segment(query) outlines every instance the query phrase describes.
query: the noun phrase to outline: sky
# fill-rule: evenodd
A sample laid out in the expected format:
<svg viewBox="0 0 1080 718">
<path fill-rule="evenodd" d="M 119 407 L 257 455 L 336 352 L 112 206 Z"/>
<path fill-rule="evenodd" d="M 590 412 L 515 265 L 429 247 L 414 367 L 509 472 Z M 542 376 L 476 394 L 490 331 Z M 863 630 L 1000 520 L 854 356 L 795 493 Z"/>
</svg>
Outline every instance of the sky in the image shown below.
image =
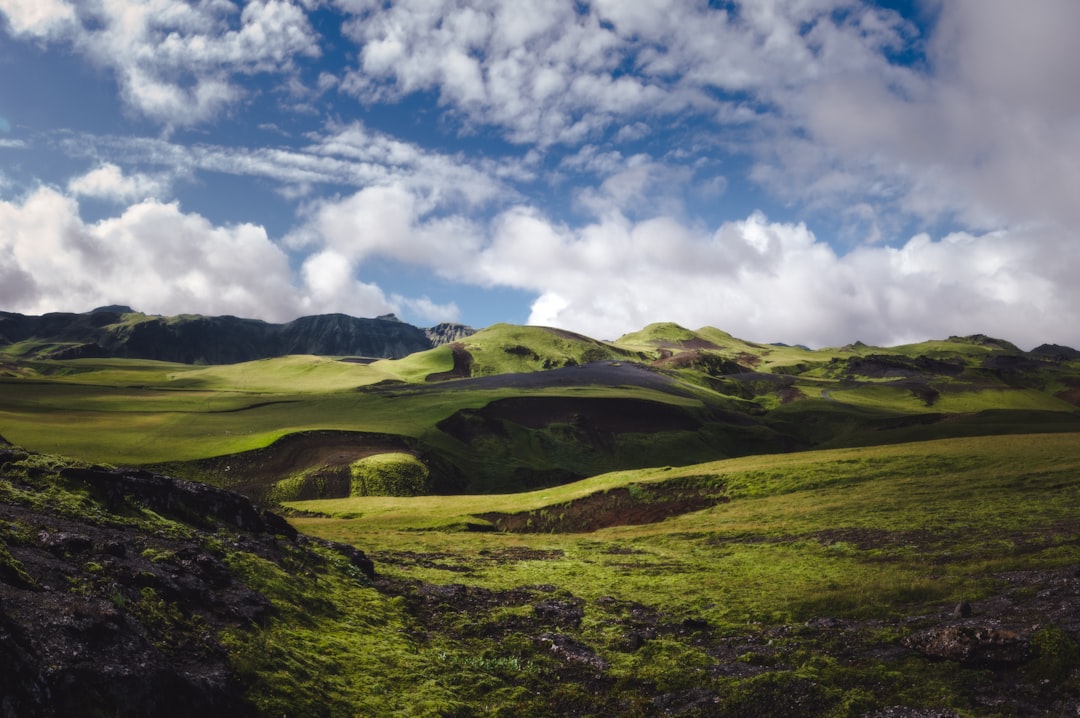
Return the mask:
<svg viewBox="0 0 1080 718">
<path fill-rule="evenodd" d="M 905 0 L 733 0 L 0 0 L 0 310 L 34 315 L 121 303 L 150 314 L 228 314 L 277 322 L 333 311 L 366 318 L 391 313 L 420 327 L 451 320 L 481 328 L 499 322 L 554 326 L 609 340 L 657 321 L 720 328 L 746 340 L 826 347 L 858 341 L 883 346 L 982 332 L 1030 348 L 1045 342 L 1080 346 L 1080 62 L 1080 3 L 1070 0 Z"/>
</svg>

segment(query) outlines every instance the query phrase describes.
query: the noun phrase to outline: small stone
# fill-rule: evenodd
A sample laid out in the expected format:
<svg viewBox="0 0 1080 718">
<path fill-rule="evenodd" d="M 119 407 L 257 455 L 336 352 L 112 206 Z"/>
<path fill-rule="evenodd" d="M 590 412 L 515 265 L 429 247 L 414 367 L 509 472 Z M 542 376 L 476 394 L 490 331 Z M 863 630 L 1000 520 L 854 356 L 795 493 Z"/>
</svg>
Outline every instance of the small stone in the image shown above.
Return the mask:
<svg viewBox="0 0 1080 718">
<path fill-rule="evenodd" d="M 952 612 L 953 617 L 958 618 L 966 618 L 972 616 L 972 607 L 970 603 L 966 601 L 962 601 L 955 606 Z"/>
</svg>

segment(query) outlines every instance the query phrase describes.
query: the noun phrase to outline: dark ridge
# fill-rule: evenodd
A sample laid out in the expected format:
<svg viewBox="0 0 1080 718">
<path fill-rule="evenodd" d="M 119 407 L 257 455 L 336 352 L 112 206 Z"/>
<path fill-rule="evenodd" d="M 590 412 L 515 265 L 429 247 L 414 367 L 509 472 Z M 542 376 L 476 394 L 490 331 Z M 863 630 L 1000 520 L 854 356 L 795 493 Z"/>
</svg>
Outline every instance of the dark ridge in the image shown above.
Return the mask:
<svg viewBox="0 0 1080 718">
<path fill-rule="evenodd" d="M 108 305 L 83 314 L 57 313 L 35 316 L 0 312 L 0 346 L 24 342 L 38 345 L 27 348 L 27 357 L 58 359 L 122 357 L 196 364 L 227 364 L 292 354 L 398 358 L 471 335 L 475 331 L 463 325 L 442 324 L 430 329 L 422 329 L 403 322 L 391 314 L 372 319 L 333 314 L 302 317 L 284 324 L 227 316 L 184 315 L 167 317 L 140 314 L 123 305 Z"/>
<path fill-rule="evenodd" d="M 947 341 L 983 346 L 993 349 L 998 349 L 1016 353 L 1021 353 L 1020 349 L 1013 344 L 1005 340 L 999 339 L 981 333 L 965 336 L 950 336 Z"/>
<path fill-rule="evenodd" d="M 427 337 L 433 346 L 439 346 L 445 344 L 452 344 L 476 333 L 476 330 L 469 326 L 457 323 L 445 322 L 424 330 Z"/>
<path fill-rule="evenodd" d="M 1080 359 L 1080 351 L 1071 347 L 1054 344 L 1042 344 L 1031 351 L 1030 354 L 1054 361 L 1071 361 Z"/>
<path fill-rule="evenodd" d="M 107 306 L 98 307 L 90 311 L 89 314 L 104 313 L 102 312 L 117 314 L 128 314 L 137 313 L 130 306 L 124 305 L 105 305 Z"/>
</svg>

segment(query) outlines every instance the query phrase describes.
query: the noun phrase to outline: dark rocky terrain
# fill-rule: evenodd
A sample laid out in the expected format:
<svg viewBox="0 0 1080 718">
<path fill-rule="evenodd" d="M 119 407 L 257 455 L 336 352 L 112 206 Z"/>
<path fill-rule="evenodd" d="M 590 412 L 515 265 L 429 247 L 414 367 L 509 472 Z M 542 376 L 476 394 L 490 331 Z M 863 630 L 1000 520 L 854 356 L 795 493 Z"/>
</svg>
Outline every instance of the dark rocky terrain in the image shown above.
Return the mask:
<svg viewBox="0 0 1080 718">
<path fill-rule="evenodd" d="M 51 313 L 36 317 L 0 311 L 0 346 L 25 343 L 19 355 L 56 359 L 118 357 L 205 364 L 225 364 L 293 354 L 398 358 L 470 335 L 474 330 L 463 325 L 446 323 L 425 330 L 400 321 L 393 314 L 370 319 L 333 314 L 302 317 L 282 325 L 230 316 L 183 315 L 174 317 L 144 315 L 123 306 L 110 306 L 83 313 Z"/>
<path fill-rule="evenodd" d="M 0 444 L 0 713 L 1 717 L 258 715 L 222 641 L 222 632 L 255 630 L 276 613 L 271 600 L 249 586 L 236 568 L 239 557 L 254 557 L 298 571 L 298 559 L 311 566 L 326 562 L 311 551 L 316 545 L 337 552 L 370 578 L 374 575 L 371 561 L 354 548 L 300 536 L 281 517 L 260 511 L 244 497 L 221 489 L 152 474 L 67 465 Z"/>
</svg>

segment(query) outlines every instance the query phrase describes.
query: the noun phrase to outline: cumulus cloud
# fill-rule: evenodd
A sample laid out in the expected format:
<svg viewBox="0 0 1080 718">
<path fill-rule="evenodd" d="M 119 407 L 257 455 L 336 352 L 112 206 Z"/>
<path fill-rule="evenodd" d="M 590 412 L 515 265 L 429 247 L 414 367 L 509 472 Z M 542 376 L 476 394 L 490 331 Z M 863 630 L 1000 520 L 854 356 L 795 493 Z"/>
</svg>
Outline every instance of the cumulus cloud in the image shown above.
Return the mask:
<svg viewBox="0 0 1080 718">
<path fill-rule="evenodd" d="M 226 0 L 202 0 L 196 4 L 180 0 L 89 0 L 77 4 L 61 0 L 0 0 L 0 10 L 7 18 L 12 34 L 50 42 L 65 42 L 97 64 L 114 72 L 126 104 L 145 116 L 169 126 L 184 126 L 206 121 L 240 99 L 245 92 L 232 76 L 290 71 L 297 56 L 315 57 L 321 52 L 304 8 L 291 0 L 252 0 L 241 8 Z"/>
<path fill-rule="evenodd" d="M 130 206 L 121 215 L 90 224 L 81 221 L 76 200 L 43 186 L 19 202 L 0 202 L 0 257 L 3 265 L 0 299 L 8 310 L 29 313 L 63 311 L 121 302 L 151 313 L 177 313 L 232 314 L 282 321 L 294 318 L 300 312 L 342 311 L 370 317 L 394 309 L 377 287 L 365 284 L 348 275 L 350 265 L 325 252 L 309 257 L 298 276 L 290 266 L 289 256 L 269 238 L 263 227 L 250 224 L 215 226 L 200 215 L 182 212 L 177 204 L 146 200 Z"/>
<path fill-rule="evenodd" d="M 758 165 L 752 175 L 780 196 L 834 210 L 864 202 L 887 220 L 889 215 L 912 218 L 926 226 L 948 221 L 980 231 L 1046 220 L 1080 228 L 1080 209 L 1073 199 L 1080 190 L 1080 169 L 1066 159 L 1080 151 L 1080 129 L 1074 120 L 1080 105 L 1080 81 L 1068 69 L 1080 62 L 1080 50 L 1066 29 L 1080 24 L 1080 6 L 1066 0 L 1052 0 L 1029 9 L 1001 0 L 932 3 L 937 15 L 927 37 L 915 38 L 900 25 L 895 38 L 864 33 L 862 61 L 838 65 L 776 95 L 786 114 L 754 144 Z M 925 53 L 925 62 L 900 65 L 889 62 L 887 49 L 906 41 L 906 46 Z M 824 40 L 825 46 L 848 47 L 851 36 L 832 32 Z"/>
<path fill-rule="evenodd" d="M 475 280 L 536 292 L 529 323 L 570 328 L 594 336 L 611 338 L 655 321 L 676 321 L 690 327 L 716 326 L 751 340 L 797 342 L 817 346 L 846 344 L 857 339 L 883 346 L 964 333 L 991 332 L 1031 346 L 1048 341 L 1076 344 L 1080 336 L 1072 325 L 1060 321 L 1080 297 L 1071 278 L 1080 268 L 1080 252 L 1074 236 L 1056 226 L 980 234 L 954 233 L 935 241 L 922 233 L 898 248 L 866 246 L 840 256 L 802 224 L 772 223 L 759 213 L 704 234 L 666 218 L 633 223 L 615 217 L 575 230 L 554 224 L 535 212 L 520 207 L 504 214 L 495 225 L 491 242 L 461 271 Z"/>
<path fill-rule="evenodd" d="M 475 286 L 515 288 L 536 295 L 528 322 L 563 327 L 608 339 L 655 321 L 676 321 L 691 327 L 713 325 L 752 340 L 796 342 L 817 346 L 846 344 L 856 339 L 884 345 L 983 331 L 1033 346 L 1044 341 L 1080 344 L 1080 336 L 1071 323 L 1061 321 L 1080 297 L 1073 278 L 1080 269 L 1080 250 L 1076 234 L 1064 226 L 1048 224 L 978 233 L 956 232 L 935 239 L 922 233 L 897 246 L 866 245 L 841 254 L 802 223 L 771 222 L 760 213 L 710 229 L 665 215 L 634 220 L 614 210 L 598 215 L 594 222 L 576 227 L 555 220 L 528 204 L 509 207 L 485 225 L 463 217 L 429 216 L 405 187 L 394 186 L 364 189 L 348 197 L 321 203 L 304 228 L 305 248 L 320 262 L 332 255 L 341 280 L 359 273 L 365 262 L 377 257 L 425 268 L 451 280 Z M 409 304 L 391 297 L 399 307 Z"/>
<path fill-rule="evenodd" d="M 416 91 L 437 89 L 444 105 L 458 113 L 467 123 L 502 126 L 514 142 L 575 142 L 609 126 L 616 118 L 662 106 L 669 112 L 696 103 L 706 106 L 712 104 L 700 93 L 664 90 L 648 78 L 616 72 L 623 63 L 632 59 L 633 49 L 601 15 L 560 0 L 523 4 L 488 0 L 463 6 L 450 0 L 434 3 L 408 1 L 390 6 L 361 0 L 341 0 L 337 3 L 357 18 L 346 24 L 346 32 L 360 47 L 359 66 L 345 77 L 344 89 L 370 102 L 394 99 Z"/>
<path fill-rule="evenodd" d="M 852 0 L 818 0 L 814 2 L 739 2 L 726 9 L 685 2 L 633 3 L 603 0 L 585 5 L 563 0 L 530 3 L 526 12 L 520 3 L 492 0 L 462 5 L 451 0 L 407 0 L 389 5 L 373 0 L 337 0 L 338 5 L 355 16 L 345 30 L 361 49 L 358 66 L 345 77 L 344 89 L 369 102 L 392 100 L 418 91 L 437 90 L 442 103 L 470 124 L 502 126 L 512 141 L 526 143 L 579 143 L 613 128 L 626 140 L 649 132 L 641 117 L 668 123 L 694 114 L 724 124 L 746 122 L 745 104 L 784 102 L 790 88 L 803 86 L 814 78 L 840 71 L 881 65 L 881 51 L 898 49 L 911 30 L 896 13 L 861 6 Z"/>
<path fill-rule="evenodd" d="M 968 332 L 998 333 L 1020 343 L 1080 343 L 1074 319 L 1080 231 L 1080 83 L 1080 48 L 1068 31 L 1080 25 L 1080 6 L 1070 0 L 1045 0 L 1035 9 L 1004 0 L 959 0 L 924 4 L 931 18 L 918 27 L 893 11 L 854 0 L 786 0 L 721 3 L 541 0 L 524 4 L 500 0 L 254 0 L 243 5 L 227 0 L 0 0 L 7 32 L 50 48 L 62 43 L 114 74 L 128 107 L 168 127 L 206 122 L 241 101 L 247 76 L 273 73 L 294 98 L 315 103 L 345 93 L 370 104 L 434 98 L 442 147 L 461 139 L 475 154 L 429 149 L 358 122 L 326 121 L 288 145 L 243 147 L 73 135 L 60 143 L 69 155 L 102 163 L 67 184 L 68 197 L 48 188 L 0 206 L 0 298 L 33 310 L 118 301 L 162 309 L 282 316 L 293 310 L 371 314 L 403 308 L 433 320 L 458 316 L 456 305 L 392 295 L 361 279 L 369 262 L 385 260 L 470 285 L 516 288 L 534 294 L 531 320 L 609 337 L 658 320 L 714 325 L 752 339 L 808 343 L 897 342 Z M 296 223 L 280 246 L 257 224 L 220 226 L 157 199 L 177 180 L 203 171 L 270 180 L 299 206 Z M 302 86 L 295 64 L 323 52 L 308 12 L 341 12 L 349 67 Z M 741 182 L 755 183 L 805 222 L 776 222 L 728 198 L 749 195 Z M 118 216 L 92 225 L 80 219 L 75 197 L 105 198 L 131 205 Z M 111 295 L 125 271 L 137 278 L 137 297 Z"/>
<path fill-rule="evenodd" d="M 29 36 L 40 39 L 52 37 L 63 33 L 76 21 L 75 6 L 65 0 L 0 0 L 0 10 L 6 17 L 11 30 L 14 34 Z"/>
</svg>

